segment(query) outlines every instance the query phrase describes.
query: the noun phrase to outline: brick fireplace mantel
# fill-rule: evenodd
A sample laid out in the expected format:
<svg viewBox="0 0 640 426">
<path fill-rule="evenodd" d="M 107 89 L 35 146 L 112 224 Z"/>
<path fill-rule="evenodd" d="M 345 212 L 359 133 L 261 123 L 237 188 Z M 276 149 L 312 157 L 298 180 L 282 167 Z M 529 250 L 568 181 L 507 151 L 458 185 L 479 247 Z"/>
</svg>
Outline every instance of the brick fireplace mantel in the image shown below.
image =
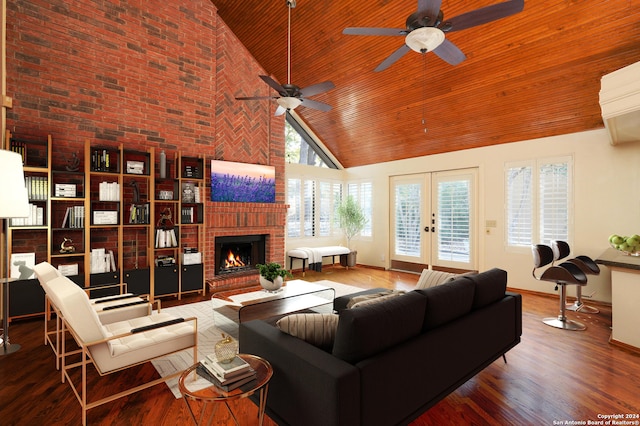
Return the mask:
<svg viewBox="0 0 640 426">
<path fill-rule="evenodd" d="M 207 204 L 205 248 L 207 258 L 205 276 L 211 290 L 235 288 L 258 284 L 257 272 L 253 274 L 241 274 L 237 276 L 216 276 L 214 263 L 215 249 L 215 237 L 238 235 L 255 235 L 262 234 L 266 235 L 266 242 L 265 253 L 267 262 L 277 262 L 284 265 L 285 259 L 284 247 L 285 241 L 286 216 L 289 205 L 280 203 L 245 203 L 211 202 Z"/>
</svg>

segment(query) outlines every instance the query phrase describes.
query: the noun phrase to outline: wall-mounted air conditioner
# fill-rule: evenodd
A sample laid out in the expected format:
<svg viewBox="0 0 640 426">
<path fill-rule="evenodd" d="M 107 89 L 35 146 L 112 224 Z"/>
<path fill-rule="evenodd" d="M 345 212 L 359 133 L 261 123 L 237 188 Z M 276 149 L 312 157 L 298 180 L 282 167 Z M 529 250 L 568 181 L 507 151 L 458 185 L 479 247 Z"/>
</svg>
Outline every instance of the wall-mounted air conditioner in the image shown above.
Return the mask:
<svg viewBox="0 0 640 426">
<path fill-rule="evenodd" d="M 611 144 L 640 141 L 640 61 L 601 77 L 600 103 L 603 120 L 610 137 Z"/>
</svg>

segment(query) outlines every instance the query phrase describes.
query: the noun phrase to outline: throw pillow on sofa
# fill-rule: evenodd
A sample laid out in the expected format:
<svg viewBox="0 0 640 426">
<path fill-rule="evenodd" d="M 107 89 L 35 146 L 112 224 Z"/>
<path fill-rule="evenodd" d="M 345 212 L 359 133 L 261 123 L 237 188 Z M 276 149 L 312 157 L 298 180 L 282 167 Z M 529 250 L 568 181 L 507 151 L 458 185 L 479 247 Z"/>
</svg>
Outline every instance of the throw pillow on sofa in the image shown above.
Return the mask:
<svg viewBox="0 0 640 426">
<path fill-rule="evenodd" d="M 456 277 L 456 274 L 442 271 L 438 271 L 427 269 L 423 269 L 423 270 L 415 288 L 418 289 L 424 289 L 439 285 L 448 281 Z"/>
<path fill-rule="evenodd" d="M 332 348 L 338 324 L 339 315 L 335 314 L 322 314 L 304 313 L 302 314 L 294 314 L 286 316 L 276 322 L 276 327 L 282 331 L 293 336 L 301 339 L 317 347 L 327 350 Z"/>
<path fill-rule="evenodd" d="M 401 295 L 406 292 L 399 290 L 386 290 L 377 293 L 360 295 L 354 297 L 348 302 L 347 307 L 348 309 L 360 307 L 365 306 L 376 303 L 379 303 L 390 298 L 396 297 Z"/>
</svg>

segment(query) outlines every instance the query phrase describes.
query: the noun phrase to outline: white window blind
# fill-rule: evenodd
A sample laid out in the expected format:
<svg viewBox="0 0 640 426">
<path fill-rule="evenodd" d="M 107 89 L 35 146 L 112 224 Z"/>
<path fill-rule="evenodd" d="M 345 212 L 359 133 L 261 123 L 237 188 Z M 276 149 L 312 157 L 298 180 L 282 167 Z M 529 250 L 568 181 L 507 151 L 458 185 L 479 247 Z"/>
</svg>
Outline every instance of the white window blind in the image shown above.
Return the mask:
<svg viewBox="0 0 640 426">
<path fill-rule="evenodd" d="M 311 236 L 315 236 L 315 181 L 311 180 L 305 180 L 303 184 L 303 193 L 304 215 L 303 219 L 304 227 L 304 236 L 310 237 Z"/>
<path fill-rule="evenodd" d="M 471 182 L 467 179 L 452 178 L 438 181 L 438 210 L 437 214 L 438 222 L 437 228 L 438 236 L 438 259 L 443 260 L 461 262 L 470 262 L 470 246 Z"/>
<path fill-rule="evenodd" d="M 337 234 L 340 229 L 340 224 L 339 217 L 337 213 L 337 210 L 342 201 L 343 185 L 340 183 L 333 183 L 332 186 L 332 234 Z"/>
<path fill-rule="evenodd" d="M 533 199 L 532 166 L 516 166 L 507 168 L 506 174 L 507 192 L 506 197 L 507 209 L 506 213 L 507 219 L 507 233 L 508 245 L 513 246 L 529 246 L 532 244 L 533 226 Z"/>
<path fill-rule="evenodd" d="M 539 237 L 539 241 L 544 244 L 549 244 L 551 240 L 556 239 L 567 241 L 569 237 L 568 233 L 569 221 L 569 178 L 568 174 L 569 164 L 565 162 L 541 164 L 539 171 L 539 218 L 540 222 Z"/>
<path fill-rule="evenodd" d="M 332 186 L 330 182 L 321 182 L 319 184 L 319 213 L 318 217 L 319 225 L 319 236 L 331 236 L 332 215 L 333 207 Z"/>
<path fill-rule="evenodd" d="M 361 207 L 366 218 L 366 223 L 359 236 L 368 237 L 372 237 L 372 232 L 373 190 L 372 182 L 361 182 L 359 183 L 349 183 L 347 188 L 348 194 L 354 197 Z"/>
<path fill-rule="evenodd" d="M 301 237 L 301 184 L 300 179 L 295 179 L 291 178 L 287 180 L 287 203 L 290 205 L 287 213 L 287 233 L 288 237 Z"/>
<path fill-rule="evenodd" d="M 399 184 L 395 186 L 395 198 L 394 202 L 395 210 L 395 253 L 401 255 L 419 257 L 421 256 L 421 208 L 423 202 L 421 192 L 421 184 L 417 183 Z"/>
</svg>

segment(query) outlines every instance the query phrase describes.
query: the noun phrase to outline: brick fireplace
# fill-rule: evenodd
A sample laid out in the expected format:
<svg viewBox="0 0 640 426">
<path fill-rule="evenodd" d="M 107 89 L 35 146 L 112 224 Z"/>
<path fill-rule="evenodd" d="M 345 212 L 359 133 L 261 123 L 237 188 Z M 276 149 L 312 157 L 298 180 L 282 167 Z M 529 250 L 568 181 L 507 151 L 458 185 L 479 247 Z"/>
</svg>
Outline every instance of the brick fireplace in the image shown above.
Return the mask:
<svg viewBox="0 0 640 426">
<path fill-rule="evenodd" d="M 215 261 L 227 255 L 219 252 L 222 248 L 221 241 L 229 241 L 229 237 L 236 237 L 242 243 L 253 240 L 259 235 L 264 241 L 264 259 L 254 260 L 254 264 L 261 262 L 277 262 L 285 266 L 284 246 L 286 215 L 288 206 L 280 203 L 216 203 L 208 203 L 207 209 L 206 254 L 213 253 L 213 257 L 206 260 L 206 277 L 211 291 L 258 285 L 258 273 L 256 269 L 243 270 L 236 273 L 218 273 L 219 263 Z"/>
</svg>

